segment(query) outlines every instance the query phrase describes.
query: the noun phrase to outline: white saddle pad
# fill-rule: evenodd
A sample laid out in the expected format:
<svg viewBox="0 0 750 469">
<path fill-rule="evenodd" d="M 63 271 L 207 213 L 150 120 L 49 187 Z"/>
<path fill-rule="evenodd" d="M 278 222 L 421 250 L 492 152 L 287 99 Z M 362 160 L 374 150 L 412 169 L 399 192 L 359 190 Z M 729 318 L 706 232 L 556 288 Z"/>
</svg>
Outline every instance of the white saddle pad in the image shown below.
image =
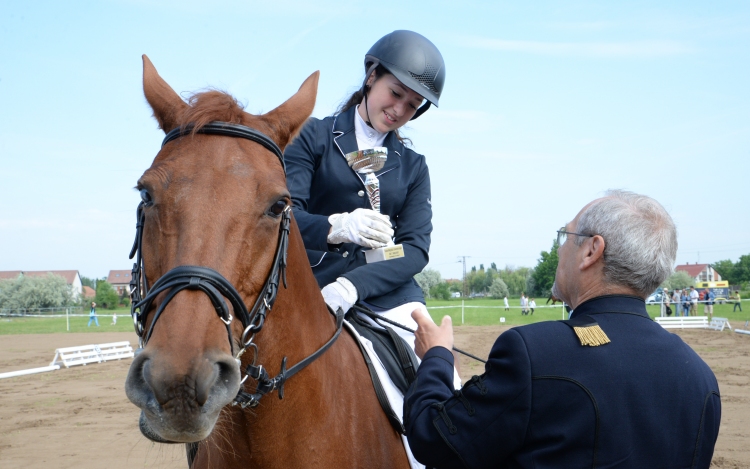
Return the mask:
<svg viewBox="0 0 750 469">
<path fill-rule="evenodd" d="M 382 384 L 391 406 L 401 422 L 403 423 L 403 401 L 404 399 L 399 390 L 394 384 L 376 353 L 370 340 L 359 335 L 355 329 L 345 319 L 344 325 L 361 344 L 369 355 L 378 376 Z M 408 442 L 405 436 L 401 434 L 401 438 L 405 448 L 410 465 L 412 469 L 424 469 L 425 467 L 415 459 L 409 447 Z"/>
</svg>

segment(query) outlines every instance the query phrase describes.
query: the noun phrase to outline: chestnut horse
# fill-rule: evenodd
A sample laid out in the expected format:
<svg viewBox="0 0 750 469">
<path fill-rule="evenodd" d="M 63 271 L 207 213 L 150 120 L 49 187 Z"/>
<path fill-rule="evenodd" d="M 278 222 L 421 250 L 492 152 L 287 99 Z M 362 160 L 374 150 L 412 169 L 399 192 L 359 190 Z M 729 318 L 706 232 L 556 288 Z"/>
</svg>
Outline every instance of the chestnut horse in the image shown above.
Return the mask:
<svg viewBox="0 0 750 469">
<path fill-rule="evenodd" d="M 281 152 L 312 113 L 317 91 L 318 71 L 309 77 L 294 96 L 279 107 L 263 115 L 246 114 L 232 97 L 217 90 L 196 94 L 186 104 L 160 76 L 144 54 L 143 84 L 145 95 L 162 130 L 168 133 L 162 148 L 138 182 L 141 197 L 135 249 L 138 253 L 133 285 L 140 311 L 134 306 L 134 319 L 143 347 L 133 361 L 126 382 L 127 397 L 142 410 L 139 428 L 148 439 L 163 443 L 187 443 L 192 468 L 350 468 L 410 467 L 400 435 L 393 429 L 378 402 L 361 351 L 348 333 L 340 333 L 340 316 L 332 315 L 322 298 L 291 211 Z M 276 379 L 264 379 L 266 395 L 261 401 L 255 394 L 259 376 L 266 372 Z M 238 130 L 238 136 L 226 131 L 210 131 L 218 126 Z M 243 376 L 256 363 L 257 376 Z M 249 407 L 227 405 L 237 399 Z M 150 285 L 151 293 L 139 299 L 139 289 L 145 293 Z M 256 305 L 249 314 L 244 305 Z M 268 279 L 276 278 L 277 291 Z M 277 281 L 285 276 L 286 288 Z"/>
</svg>

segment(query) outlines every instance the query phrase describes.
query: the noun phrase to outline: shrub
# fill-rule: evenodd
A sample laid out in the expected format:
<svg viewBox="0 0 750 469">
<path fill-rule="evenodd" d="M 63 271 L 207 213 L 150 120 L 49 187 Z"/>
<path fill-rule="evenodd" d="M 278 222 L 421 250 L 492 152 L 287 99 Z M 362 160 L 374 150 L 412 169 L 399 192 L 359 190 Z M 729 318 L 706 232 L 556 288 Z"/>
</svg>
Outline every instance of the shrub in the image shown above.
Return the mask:
<svg viewBox="0 0 750 469">
<path fill-rule="evenodd" d="M 490 295 L 495 298 L 503 298 L 508 295 L 509 295 L 509 291 L 507 286 L 503 280 L 497 277 L 493 282 L 489 289 Z"/>
</svg>

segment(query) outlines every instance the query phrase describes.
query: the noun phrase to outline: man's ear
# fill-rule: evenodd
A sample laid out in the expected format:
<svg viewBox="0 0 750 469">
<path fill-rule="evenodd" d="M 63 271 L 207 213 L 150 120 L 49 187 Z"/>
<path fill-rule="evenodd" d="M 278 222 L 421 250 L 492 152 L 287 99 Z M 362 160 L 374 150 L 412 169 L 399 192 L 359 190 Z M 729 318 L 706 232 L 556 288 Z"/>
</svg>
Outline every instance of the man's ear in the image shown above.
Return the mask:
<svg viewBox="0 0 750 469">
<path fill-rule="evenodd" d="M 582 246 L 582 256 L 580 265 L 580 269 L 583 271 L 597 264 L 601 260 L 603 263 L 603 257 L 605 246 L 605 242 L 602 236 L 596 234 L 594 237 L 587 239 Z"/>
</svg>

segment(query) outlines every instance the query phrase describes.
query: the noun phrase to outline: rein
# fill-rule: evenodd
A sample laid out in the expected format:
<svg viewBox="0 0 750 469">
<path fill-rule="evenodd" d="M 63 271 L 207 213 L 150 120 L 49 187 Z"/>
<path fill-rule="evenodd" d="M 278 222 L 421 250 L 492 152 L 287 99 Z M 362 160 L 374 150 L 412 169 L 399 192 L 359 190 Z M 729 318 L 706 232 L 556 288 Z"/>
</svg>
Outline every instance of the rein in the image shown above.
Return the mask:
<svg viewBox="0 0 750 469">
<path fill-rule="evenodd" d="M 369 317 L 376 322 L 382 321 L 412 333 L 416 332 L 415 330 L 372 311 L 368 308 L 354 304 L 352 309 Z M 487 361 L 463 350 L 457 348 L 453 345 L 452 350 L 483 363 L 487 363 Z"/>
<path fill-rule="evenodd" d="M 271 379 L 263 365 L 256 365 L 259 347 L 252 341 L 262 329 L 268 314 L 274 305 L 279 287 L 279 279 L 287 287 L 286 275 L 288 242 L 291 220 L 291 207 L 287 206 L 282 213 L 277 247 L 271 269 L 264 285 L 253 306 L 249 311 L 235 287 L 218 272 L 208 267 L 184 265 L 175 267 L 161 277 L 149 288 L 145 273 L 142 251 L 143 228 L 145 220 L 145 203 L 141 202 L 137 209 L 136 237 L 129 258 L 136 257 L 131 276 L 131 314 L 139 341 L 139 353 L 145 347 L 153 332 L 156 323 L 168 303 L 181 291 L 186 289 L 203 291 L 209 297 L 218 316 L 226 326 L 231 352 L 240 367 L 240 357 L 249 349 L 253 349 L 254 356 L 251 364 L 246 367 L 246 376 L 241 380 L 240 389 L 232 404 L 247 407 L 256 407 L 263 395 L 278 389 L 279 399 L 283 398 L 285 381 L 322 355 L 336 340 L 341 332 L 344 315 L 341 309 L 334 313 L 336 320 L 336 330 L 333 336 L 319 349 L 290 368 L 286 368 L 287 357 L 282 358 L 281 372 Z M 273 140 L 257 130 L 241 125 L 222 122 L 211 122 L 198 129 L 195 133 L 244 138 L 260 144 L 278 157 L 286 174 L 282 151 Z M 233 318 L 224 298 L 229 299 L 232 309 L 243 325 L 241 341 L 242 347 L 236 354 L 231 329 Z M 171 130 L 163 139 L 162 148 L 171 141 L 193 132 L 193 124 Z M 146 333 L 147 316 L 157 296 L 166 291 L 165 297 L 158 306 Z M 258 382 L 255 393 L 247 393 L 242 388 L 248 377 Z"/>
</svg>

